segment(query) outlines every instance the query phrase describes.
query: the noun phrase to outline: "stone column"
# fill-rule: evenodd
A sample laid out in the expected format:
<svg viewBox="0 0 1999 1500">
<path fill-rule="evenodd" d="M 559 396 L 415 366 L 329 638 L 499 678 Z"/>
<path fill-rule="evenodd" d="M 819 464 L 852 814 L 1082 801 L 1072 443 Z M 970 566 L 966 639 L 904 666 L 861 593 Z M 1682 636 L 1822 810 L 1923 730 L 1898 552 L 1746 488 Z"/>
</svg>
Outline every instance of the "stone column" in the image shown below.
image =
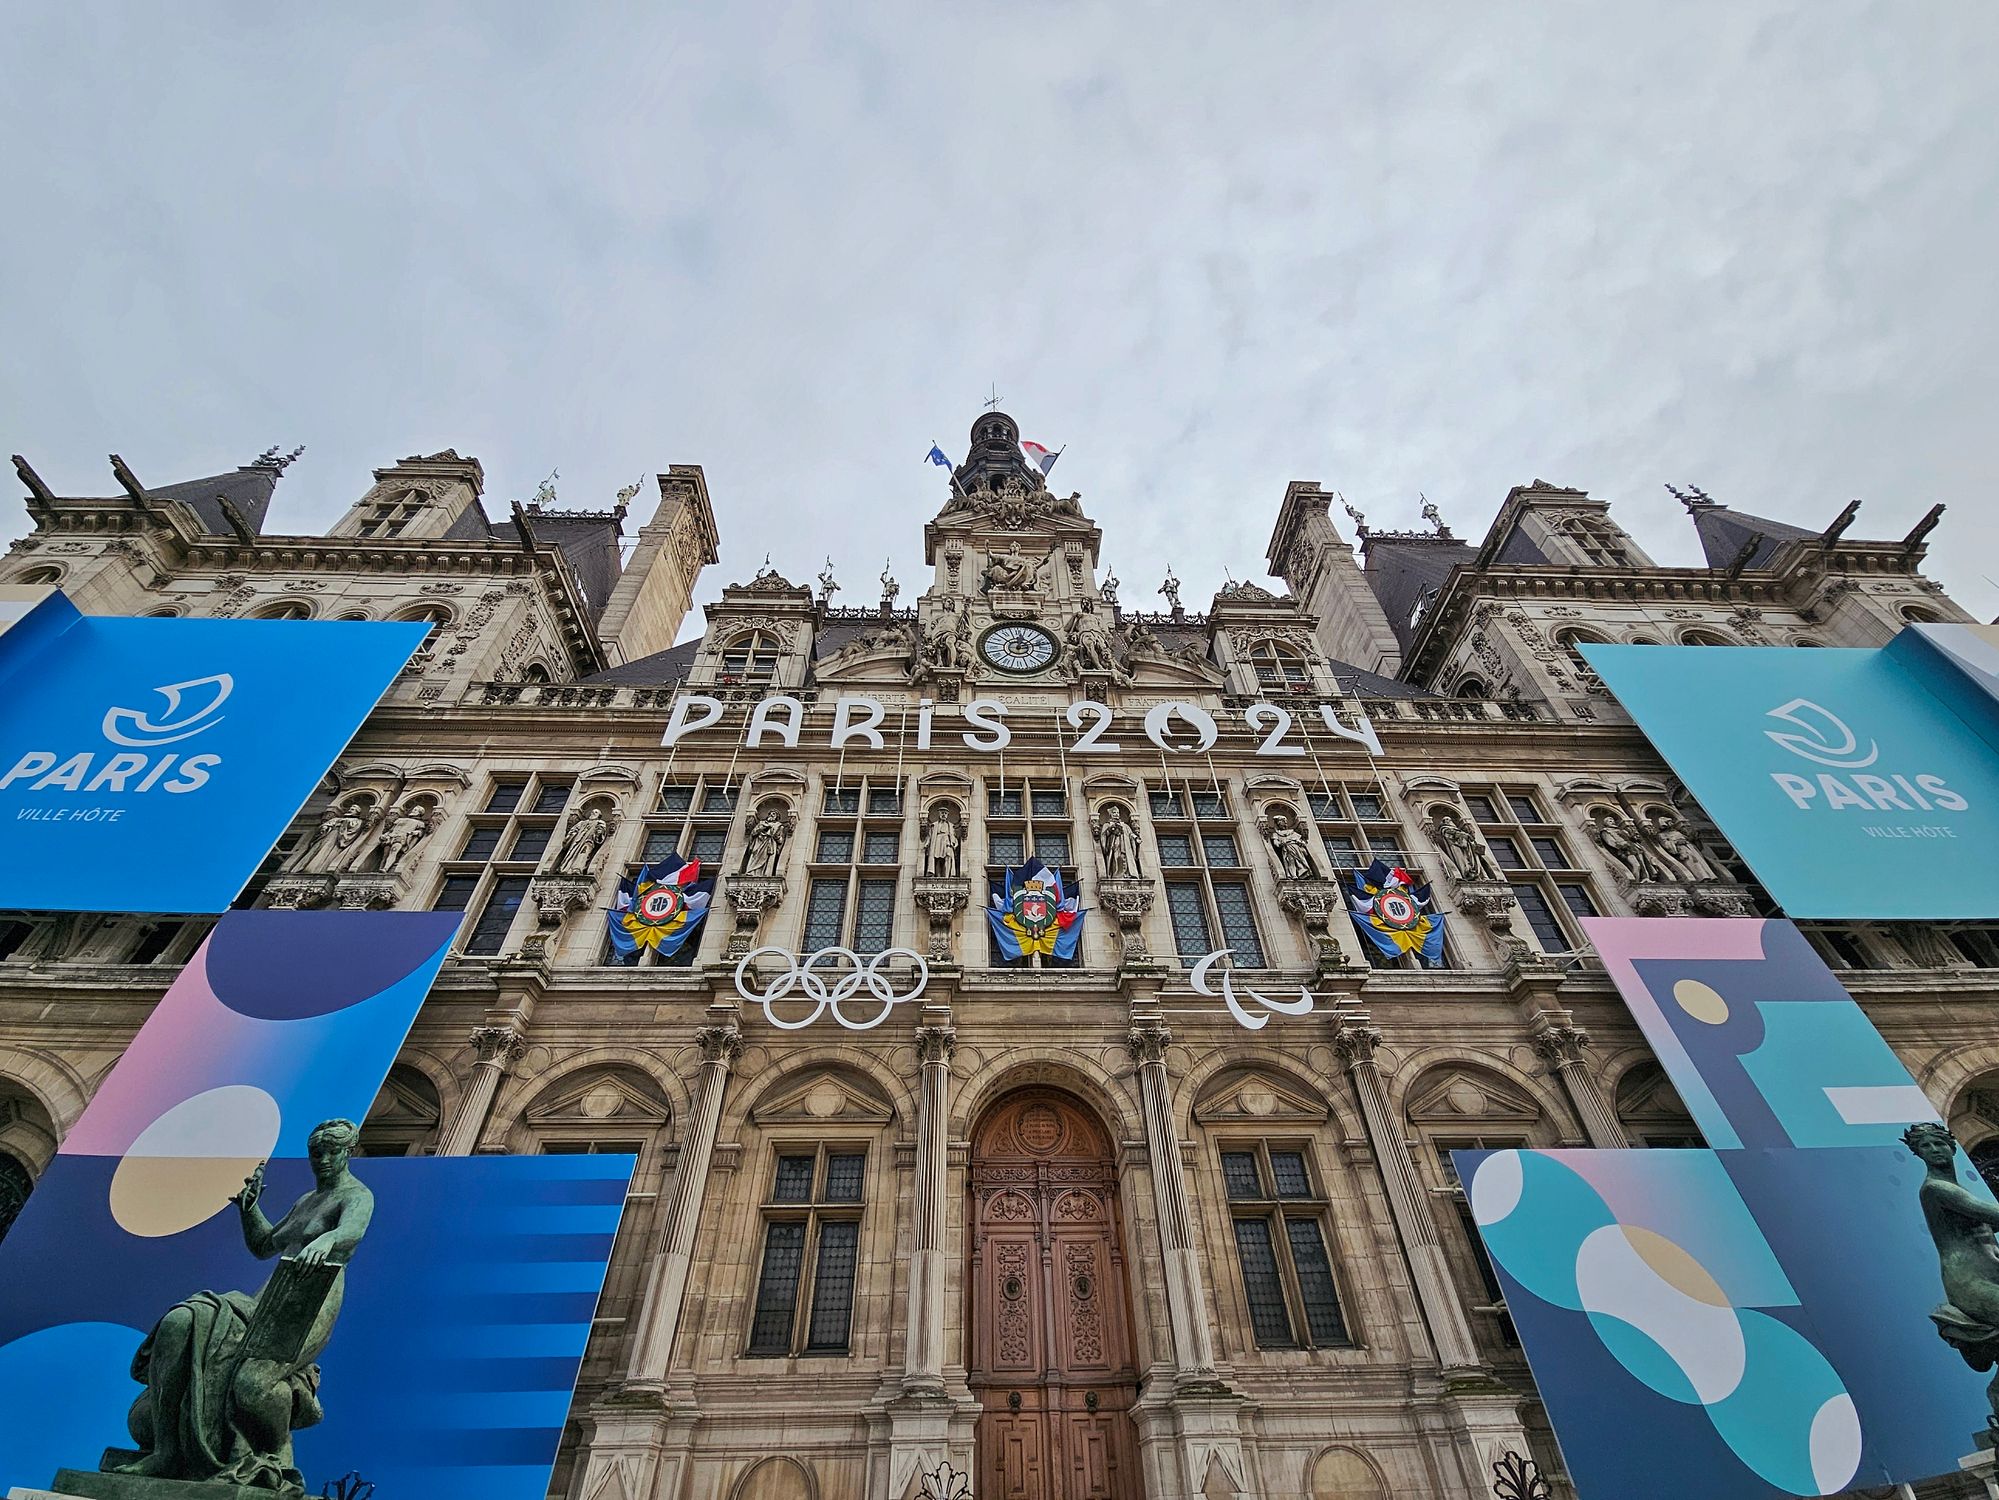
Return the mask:
<svg viewBox="0 0 1999 1500">
<path fill-rule="evenodd" d="M 957 1033 L 947 1020 L 919 1025 L 914 1033 L 921 1074 L 914 1182 L 913 1229 L 904 1389 L 942 1392 L 946 1265 L 942 1229 L 947 1211 L 948 1105 L 951 1060 Z"/>
<path fill-rule="evenodd" d="M 1385 1087 L 1374 1054 L 1382 1035 L 1364 1015 L 1351 1015 L 1341 1021 L 1333 1042 L 1351 1077 L 1368 1137 L 1381 1172 L 1391 1213 L 1409 1263 L 1417 1296 L 1446 1376 L 1479 1371 L 1484 1367 L 1449 1272 L 1422 1184 L 1397 1120 L 1388 1105 Z"/>
<path fill-rule="evenodd" d="M 1134 1018 L 1126 1046 L 1138 1062 L 1148 1150 L 1154 1184 L 1166 1279 L 1166 1290 L 1178 1378 L 1213 1381 L 1215 1361 L 1212 1334 L 1206 1319 L 1201 1261 L 1193 1240 L 1185 1169 L 1171 1111 L 1170 1086 L 1163 1058 L 1172 1033 L 1158 1017 Z"/>
<path fill-rule="evenodd" d="M 1590 1146 L 1599 1149 L 1626 1149 L 1630 1144 L 1611 1104 L 1583 1055 L 1590 1044 L 1589 1032 L 1570 1023 L 1565 1014 L 1555 1016 L 1544 1012 L 1538 1019 L 1532 1040 L 1537 1052 L 1550 1063 L 1552 1070 L 1560 1077 L 1582 1123 Z"/>
<path fill-rule="evenodd" d="M 628 1390 L 657 1391 L 664 1388 L 678 1326 L 725 1091 L 731 1069 L 743 1046 L 739 1028 L 731 1024 L 704 1026 L 695 1033 L 703 1057 L 701 1081 L 682 1146 L 666 1216 L 662 1244 L 654 1262 L 625 1385 Z"/>
<path fill-rule="evenodd" d="M 475 1028 L 468 1039 L 477 1053 L 472 1078 L 465 1096 L 441 1138 L 436 1153 L 443 1156 L 461 1156 L 473 1154 L 484 1131 L 499 1084 L 526 1050 L 525 1038 L 515 1025 L 487 1024 Z"/>
</svg>

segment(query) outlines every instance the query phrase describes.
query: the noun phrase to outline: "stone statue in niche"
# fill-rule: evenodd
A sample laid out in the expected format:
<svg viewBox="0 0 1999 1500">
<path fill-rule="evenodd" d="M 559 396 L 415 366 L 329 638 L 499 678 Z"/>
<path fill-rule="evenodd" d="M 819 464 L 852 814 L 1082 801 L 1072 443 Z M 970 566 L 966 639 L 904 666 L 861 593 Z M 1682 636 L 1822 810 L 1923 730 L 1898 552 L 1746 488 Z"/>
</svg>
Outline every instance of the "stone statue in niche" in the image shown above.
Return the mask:
<svg viewBox="0 0 1999 1500">
<path fill-rule="evenodd" d="M 1432 808 L 1429 828 L 1436 844 L 1457 879 L 1461 881 L 1496 882 L 1503 878 L 1483 841 L 1460 816 L 1456 808 L 1445 803 Z"/>
<path fill-rule="evenodd" d="M 1102 862 L 1102 878 L 1117 880 L 1140 879 L 1140 850 L 1138 834 L 1122 803 L 1108 803 L 1094 831 Z"/>
<path fill-rule="evenodd" d="M 196 1292 L 166 1312 L 134 1354 L 131 1374 L 145 1386 L 127 1420 L 138 1450 L 108 1450 L 102 1467 L 108 1473 L 158 1479 L 219 1481 L 296 1500 L 304 1494 L 302 1477 L 294 1464 L 292 1432 L 323 1420 L 317 1359 L 328 1343 L 343 1300 L 346 1265 L 370 1225 L 374 1195 L 348 1170 L 359 1127 L 347 1120 L 330 1120 L 313 1129 L 307 1144 L 315 1184 L 274 1225 L 260 1210 L 264 1167 L 255 1169 L 236 1198 L 246 1248 L 259 1259 L 281 1257 L 277 1270 L 256 1297 L 240 1291 Z"/>
<path fill-rule="evenodd" d="M 924 830 L 924 875 L 929 878 L 957 879 L 960 873 L 961 838 L 954 809 L 950 803 L 940 803 L 933 807 Z"/>
<path fill-rule="evenodd" d="M 1706 881 L 1718 878 L 1714 866 L 1696 844 L 1679 818 L 1669 812 L 1659 811 L 1652 814 L 1648 830 L 1654 847 L 1663 859 L 1680 870 L 1688 880 Z"/>
<path fill-rule="evenodd" d="M 1072 620 L 1067 633 L 1068 643 L 1074 660 L 1082 671 L 1107 674 L 1122 682 L 1129 678 L 1116 659 L 1114 637 L 1104 617 L 1095 610 L 1095 601 L 1084 599 L 1080 612 Z"/>
<path fill-rule="evenodd" d="M 376 845 L 374 859 L 376 869 L 383 873 L 394 873 L 401 869 L 415 849 L 430 835 L 443 820 L 443 815 L 434 805 L 423 799 L 417 799 L 405 804 L 389 821 Z"/>
<path fill-rule="evenodd" d="M 794 825 L 787 806 L 774 800 L 763 805 L 747 833 L 747 847 L 741 874 L 754 877 L 772 877 L 778 874 L 783 850 Z"/>
<path fill-rule="evenodd" d="M 1614 810 L 1602 809 L 1590 826 L 1591 837 L 1633 882 L 1657 882 L 1669 879 L 1628 818 Z"/>
<path fill-rule="evenodd" d="M 1929 1314 L 1940 1337 L 1958 1351 L 1970 1368 L 1982 1373 L 1999 1363 L 1999 1248 L 1993 1231 L 1999 1227 L 1999 1205 L 1966 1189 L 1956 1178 L 1957 1143 L 1946 1126 L 1933 1122 L 1912 1125 L 1903 1135 L 1904 1143 L 1928 1168 L 1918 1193 L 1921 1210 L 1937 1251 L 1945 1301 Z M 1995 1376 L 1987 1391 L 1991 1411 L 1986 1431 L 1975 1439 L 1981 1448 L 1999 1446 L 1999 1376 Z"/>
<path fill-rule="evenodd" d="M 971 625 L 968 612 L 948 606 L 934 617 L 926 628 L 918 655 L 918 665 L 931 669 L 962 670 L 969 665 Z"/>
<path fill-rule="evenodd" d="M 601 803 L 592 801 L 572 813 L 566 825 L 563 840 L 551 873 L 560 875 L 586 876 L 592 873 L 598 854 L 609 837 L 613 827 Z"/>
<path fill-rule="evenodd" d="M 337 803 L 328 809 L 292 864 L 294 870 L 336 872 L 346 870 L 361 853 L 360 845 L 375 816 L 372 800 L 364 799 Z"/>
<path fill-rule="evenodd" d="M 1267 810 L 1267 815 L 1259 820 L 1259 828 L 1272 850 L 1279 876 L 1284 879 L 1303 880 L 1323 878 L 1311 849 L 1309 839 L 1299 824 L 1293 810 L 1283 804 L 1273 804 Z"/>
<path fill-rule="evenodd" d="M 1028 591 L 1035 588 L 1038 572 L 1037 565 L 1021 553 L 1019 542 L 1010 543 L 1006 552 L 989 554 L 981 576 L 982 591 Z"/>
</svg>

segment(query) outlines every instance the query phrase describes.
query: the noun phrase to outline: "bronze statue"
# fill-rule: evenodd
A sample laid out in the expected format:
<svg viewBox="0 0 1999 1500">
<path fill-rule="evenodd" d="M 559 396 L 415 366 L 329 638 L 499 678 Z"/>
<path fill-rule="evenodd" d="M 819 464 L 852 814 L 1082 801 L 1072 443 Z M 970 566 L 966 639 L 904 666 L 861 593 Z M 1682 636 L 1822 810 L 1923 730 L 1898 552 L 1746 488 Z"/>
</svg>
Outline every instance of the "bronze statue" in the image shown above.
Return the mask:
<svg viewBox="0 0 1999 1500">
<path fill-rule="evenodd" d="M 1902 1135 L 1905 1143 L 1929 1168 L 1920 1190 L 1920 1203 L 1938 1254 L 1945 1301 L 1930 1314 L 1940 1336 L 1961 1354 L 1968 1366 L 1982 1373 L 1999 1363 L 1999 1244 L 1995 1244 L 1994 1229 L 1999 1226 L 1999 1205 L 1966 1189 L 1955 1179 L 1956 1140 L 1945 1126 L 1933 1122 L 1913 1125 Z M 1999 1442 L 1999 1374 L 1988 1387 L 1990 1438 L 1981 1436 L 1981 1447 Z"/>
<path fill-rule="evenodd" d="M 307 1142 L 315 1184 L 273 1225 L 260 1209 L 264 1167 L 255 1169 L 236 1198 L 246 1246 L 259 1259 L 281 1256 L 280 1265 L 256 1298 L 239 1291 L 194 1293 L 165 1313 L 134 1355 L 132 1375 L 147 1387 L 132 1406 L 127 1423 L 140 1450 L 123 1463 L 105 1462 L 109 1472 L 168 1479 L 217 1480 L 300 1498 L 304 1483 L 293 1462 L 292 1431 L 321 1421 L 318 1356 L 326 1346 L 343 1300 L 346 1264 L 368 1228 L 374 1201 L 370 1190 L 349 1172 L 349 1158 L 360 1133 L 350 1120 L 329 1120 L 314 1128 Z"/>
</svg>

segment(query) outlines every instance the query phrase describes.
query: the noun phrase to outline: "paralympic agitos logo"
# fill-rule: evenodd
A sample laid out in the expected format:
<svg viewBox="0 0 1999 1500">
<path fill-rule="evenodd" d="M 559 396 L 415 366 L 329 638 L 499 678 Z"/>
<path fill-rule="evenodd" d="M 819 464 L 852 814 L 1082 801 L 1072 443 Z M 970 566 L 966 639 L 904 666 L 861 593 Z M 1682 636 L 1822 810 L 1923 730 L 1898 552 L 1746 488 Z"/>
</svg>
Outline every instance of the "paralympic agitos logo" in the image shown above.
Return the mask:
<svg viewBox="0 0 1999 1500">
<path fill-rule="evenodd" d="M 1847 773 L 1841 776 L 1822 770 L 1811 776 L 1790 772 L 1772 772 L 1770 777 L 1799 810 L 1809 810 L 1815 805 L 1835 810 L 1850 807 L 1911 812 L 1967 810 L 1969 803 L 1939 776 L 1863 770 L 1875 766 L 1881 756 L 1878 742 L 1870 738 L 1863 744 L 1855 731 L 1833 712 L 1807 699 L 1797 698 L 1767 712 L 1766 716 L 1791 726 L 1790 731 L 1764 729 L 1766 737 L 1796 757 Z"/>
<path fill-rule="evenodd" d="M 222 762 L 220 754 L 171 751 L 155 757 L 150 751 L 196 738 L 224 720 L 221 707 L 234 690 L 233 676 L 223 673 L 153 688 L 165 705 L 155 710 L 112 707 L 102 716 L 101 732 L 110 745 L 134 748 L 107 752 L 95 749 L 65 753 L 54 750 L 26 751 L 0 778 L 0 789 L 26 782 L 25 790 L 123 794 L 158 789 L 172 793 L 191 792 L 206 784 Z"/>
</svg>

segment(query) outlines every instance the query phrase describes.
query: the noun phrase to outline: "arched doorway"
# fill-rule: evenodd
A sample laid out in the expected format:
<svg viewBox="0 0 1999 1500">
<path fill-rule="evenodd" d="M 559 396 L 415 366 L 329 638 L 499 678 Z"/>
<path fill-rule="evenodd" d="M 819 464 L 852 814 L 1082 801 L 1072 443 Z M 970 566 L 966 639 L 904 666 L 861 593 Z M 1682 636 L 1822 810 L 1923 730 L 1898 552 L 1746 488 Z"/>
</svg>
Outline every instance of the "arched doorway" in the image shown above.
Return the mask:
<svg viewBox="0 0 1999 1500">
<path fill-rule="evenodd" d="M 1129 1411 L 1137 1389 L 1116 1197 L 1116 1165 L 1102 1125 L 1074 1097 L 1046 1088 L 1011 1093 L 990 1108 L 973 1134 L 969 1177 L 970 1273 L 967 1278 L 970 1387 L 983 1408 L 977 1431 L 975 1494 L 982 1500 L 1139 1500 L 1142 1490 Z"/>
</svg>

